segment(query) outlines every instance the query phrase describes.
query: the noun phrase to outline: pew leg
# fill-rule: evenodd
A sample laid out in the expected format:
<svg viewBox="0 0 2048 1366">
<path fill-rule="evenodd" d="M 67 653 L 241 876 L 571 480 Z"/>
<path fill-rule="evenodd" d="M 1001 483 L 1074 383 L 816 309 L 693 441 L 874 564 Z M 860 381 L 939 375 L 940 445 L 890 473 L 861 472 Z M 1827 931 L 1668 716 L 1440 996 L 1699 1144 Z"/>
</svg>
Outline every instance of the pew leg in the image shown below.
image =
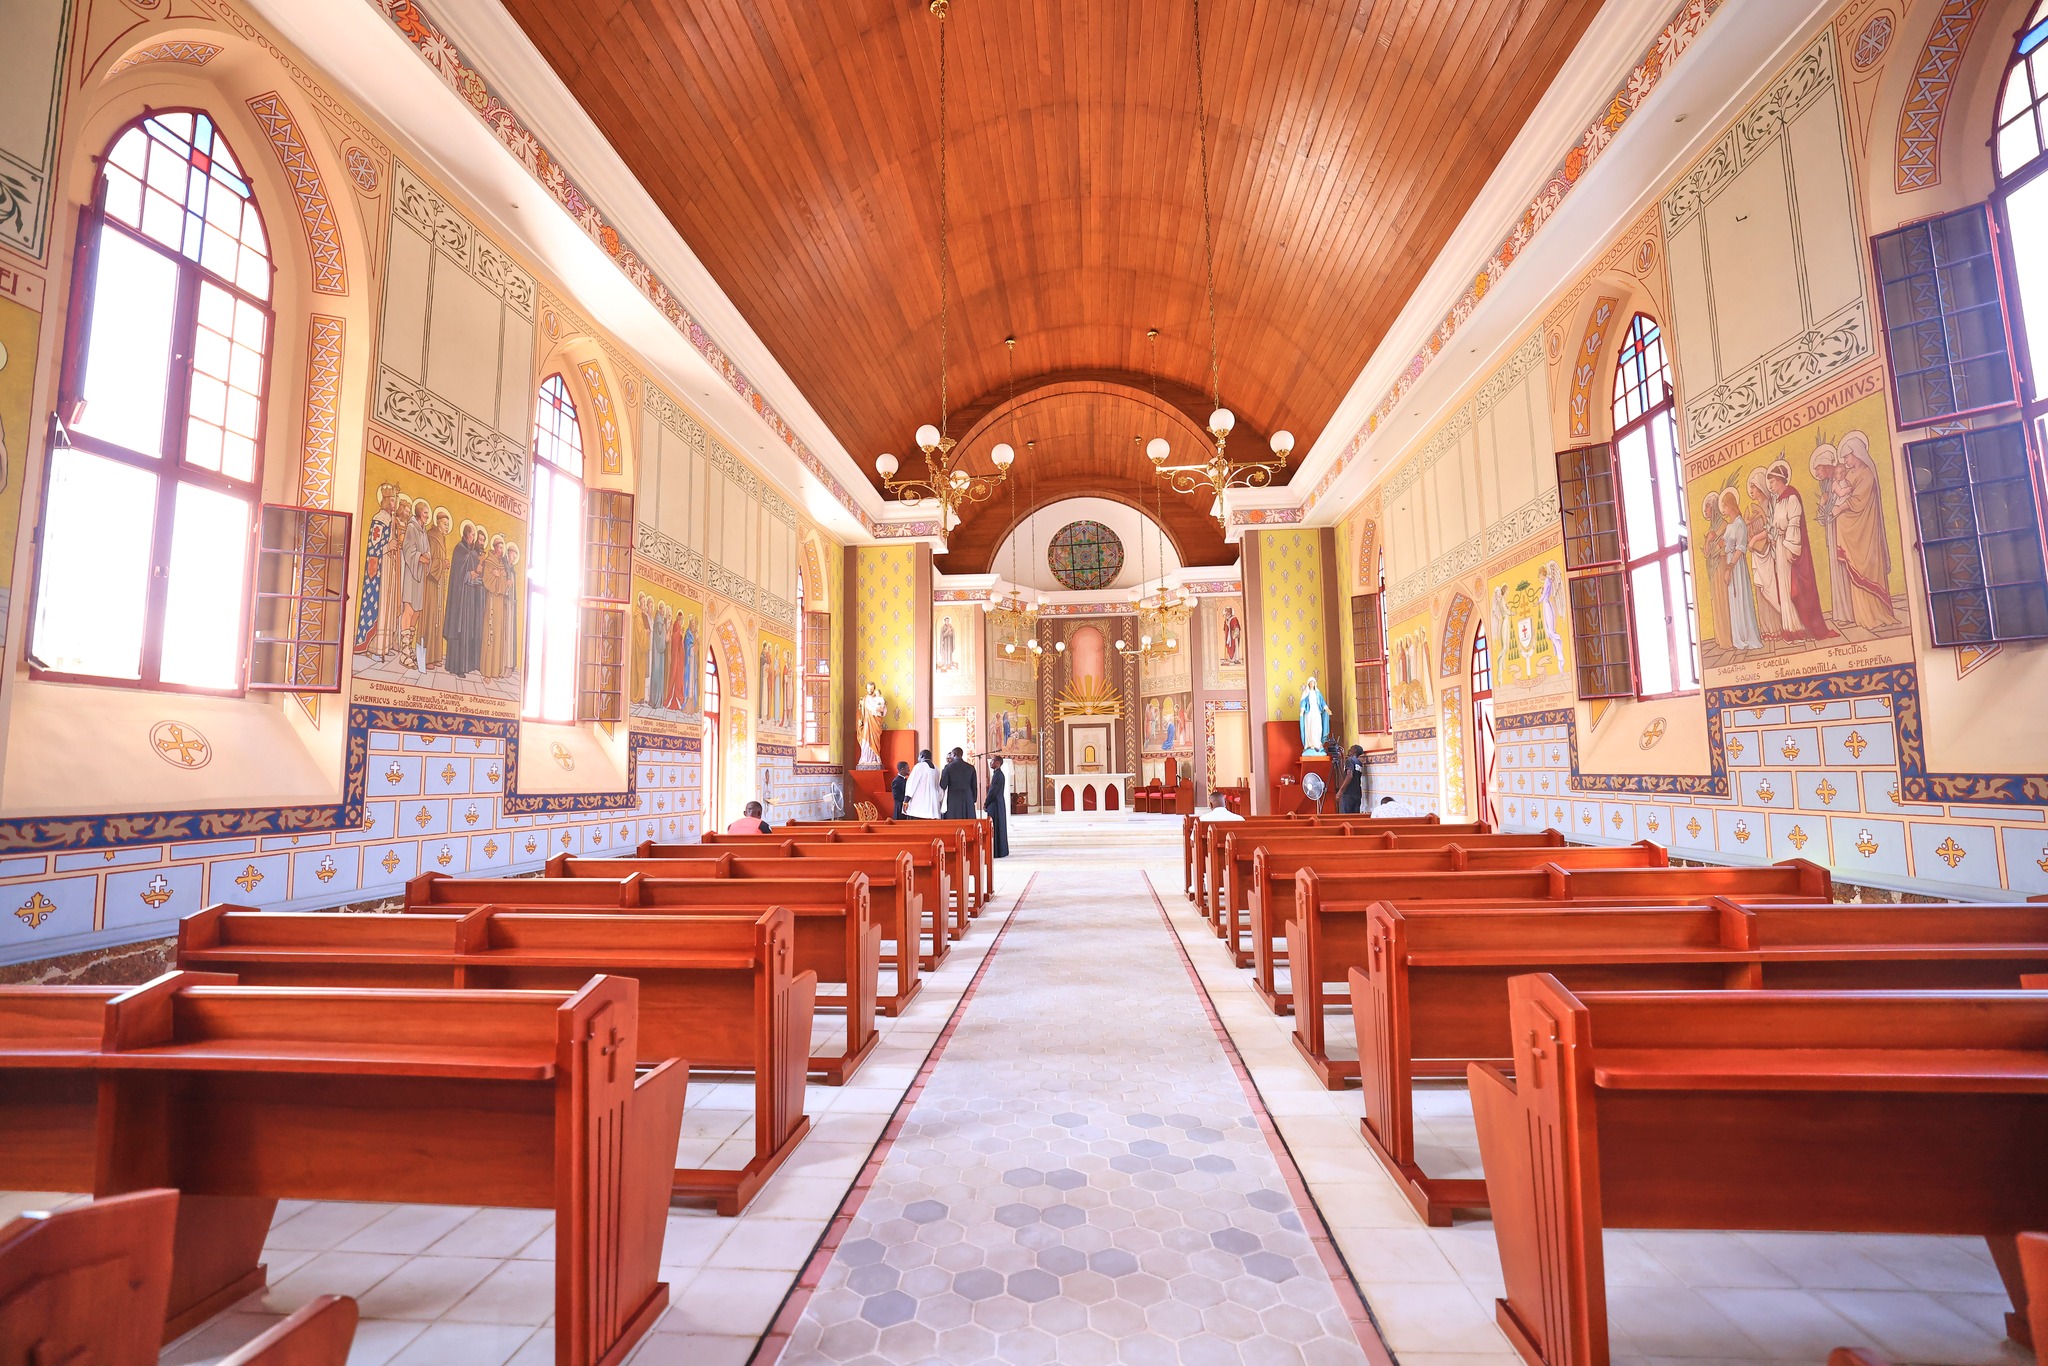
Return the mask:
<svg viewBox="0 0 2048 1366">
<path fill-rule="evenodd" d="M 173 1267 L 163 1335 L 166 1342 L 191 1330 L 235 1302 L 266 1287 L 266 1270 L 260 1259 L 277 1201 L 271 1198 L 181 1195 L 174 1238 Z"/>
<path fill-rule="evenodd" d="M 2048 1294 L 2048 1249 L 2027 1249 L 2035 1254 L 2029 1257 L 2022 1252 L 2020 1235 L 1987 1235 L 1987 1245 L 2014 1307 L 2006 1316 L 2007 1335 L 2015 1342 L 2038 1351 L 2039 1347 L 2033 1332 L 2030 1311 L 2033 1294 Z M 2031 1278 L 2026 1274 L 2030 1269 L 2036 1274 Z"/>
</svg>

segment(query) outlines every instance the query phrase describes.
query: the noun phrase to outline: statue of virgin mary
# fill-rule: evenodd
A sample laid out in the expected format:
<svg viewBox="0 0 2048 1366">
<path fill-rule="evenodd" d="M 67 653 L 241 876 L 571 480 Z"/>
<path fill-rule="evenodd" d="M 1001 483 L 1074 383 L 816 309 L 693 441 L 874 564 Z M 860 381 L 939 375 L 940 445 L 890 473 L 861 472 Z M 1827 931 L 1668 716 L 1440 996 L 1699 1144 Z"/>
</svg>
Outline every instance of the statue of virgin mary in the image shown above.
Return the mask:
<svg viewBox="0 0 2048 1366">
<path fill-rule="evenodd" d="M 1330 721 L 1329 708 L 1317 685 L 1317 680 L 1311 675 L 1300 696 L 1299 720 L 1304 758 L 1326 757 L 1325 745 Z"/>
</svg>

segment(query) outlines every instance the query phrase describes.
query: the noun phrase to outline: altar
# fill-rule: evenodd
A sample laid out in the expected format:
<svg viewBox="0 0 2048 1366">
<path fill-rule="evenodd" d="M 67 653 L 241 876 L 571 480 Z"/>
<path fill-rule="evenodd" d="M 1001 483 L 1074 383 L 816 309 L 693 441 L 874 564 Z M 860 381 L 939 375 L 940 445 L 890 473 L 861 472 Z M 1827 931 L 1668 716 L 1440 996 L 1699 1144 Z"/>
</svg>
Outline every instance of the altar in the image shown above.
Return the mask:
<svg viewBox="0 0 2048 1366">
<path fill-rule="evenodd" d="M 1128 810 L 1127 786 L 1134 775 L 1126 773 L 1087 772 L 1051 775 L 1048 780 L 1052 789 L 1051 810 L 1053 814 L 1076 814 L 1102 812 L 1120 812 Z"/>
</svg>

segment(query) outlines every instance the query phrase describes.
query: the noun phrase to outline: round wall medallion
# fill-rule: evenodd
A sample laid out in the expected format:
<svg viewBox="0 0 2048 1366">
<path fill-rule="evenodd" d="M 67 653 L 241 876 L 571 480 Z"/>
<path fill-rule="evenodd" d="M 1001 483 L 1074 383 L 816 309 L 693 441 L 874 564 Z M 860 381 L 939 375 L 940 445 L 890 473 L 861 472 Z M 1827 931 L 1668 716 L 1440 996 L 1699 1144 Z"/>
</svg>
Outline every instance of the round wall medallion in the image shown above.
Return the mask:
<svg viewBox="0 0 2048 1366">
<path fill-rule="evenodd" d="M 1091 590 L 1103 588 L 1114 582 L 1124 564 L 1124 549 L 1120 538 L 1104 524 L 1090 520 L 1079 520 L 1062 527 L 1051 539 L 1047 553 L 1048 567 L 1056 579 L 1069 590 Z"/>
<path fill-rule="evenodd" d="M 1647 751 L 1659 743 L 1666 734 L 1667 724 L 1664 718 L 1658 717 L 1650 720 L 1642 731 L 1639 742 L 1640 748 Z"/>
<path fill-rule="evenodd" d="M 150 732 L 151 750 L 172 766 L 188 770 L 195 770 L 206 766 L 212 757 L 211 743 L 195 728 L 185 722 L 161 721 L 153 726 Z"/>
<path fill-rule="evenodd" d="M 1891 13 L 1879 13 L 1870 19 L 1858 36 L 1852 59 L 1857 70 L 1867 70 L 1879 60 L 1888 49 L 1895 31 L 1895 21 Z"/>
<path fill-rule="evenodd" d="M 575 766 L 575 757 L 562 742 L 558 741 L 551 745 L 550 753 L 554 761 L 565 770 L 573 770 Z"/>
</svg>

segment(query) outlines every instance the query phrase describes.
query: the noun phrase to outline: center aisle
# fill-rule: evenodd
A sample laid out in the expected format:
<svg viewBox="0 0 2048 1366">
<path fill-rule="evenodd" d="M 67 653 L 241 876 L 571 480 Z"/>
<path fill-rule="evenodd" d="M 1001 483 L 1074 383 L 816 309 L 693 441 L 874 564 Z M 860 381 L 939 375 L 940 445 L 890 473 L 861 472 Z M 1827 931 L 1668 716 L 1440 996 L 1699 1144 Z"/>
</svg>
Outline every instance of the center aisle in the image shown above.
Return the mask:
<svg viewBox="0 0 2048 1366">
<path fill-rule="evenodd" d="M 1048 846 L 1036 875 L 912 1100 L 892 1144 L 878 1152 L 870 1186 L 792 1330 L 782 1363 L 1004 1359 L 1011 1362 L 1367 1362 L 1352 1323 L 1357 1300 L 1332 1283 L 1249 1098 L 1135 860 Z"/>
</svg>

